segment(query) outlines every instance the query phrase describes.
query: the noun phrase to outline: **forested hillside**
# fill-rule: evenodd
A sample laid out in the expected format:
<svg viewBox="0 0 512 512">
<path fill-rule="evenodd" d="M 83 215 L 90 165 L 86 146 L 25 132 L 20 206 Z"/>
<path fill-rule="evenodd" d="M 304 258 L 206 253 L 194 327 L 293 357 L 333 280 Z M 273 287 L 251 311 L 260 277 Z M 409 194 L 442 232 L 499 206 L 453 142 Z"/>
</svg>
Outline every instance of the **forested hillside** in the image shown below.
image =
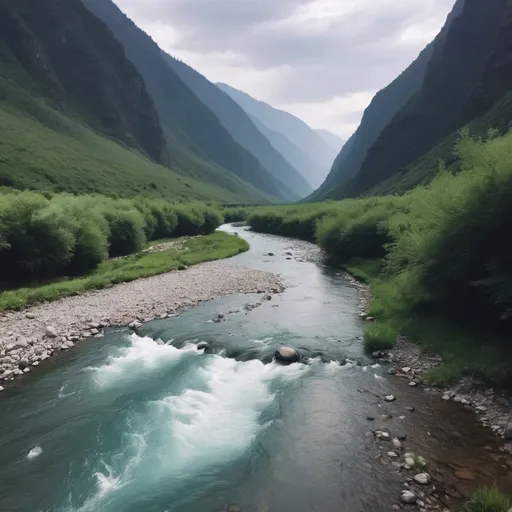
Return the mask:
<svg viewBox="0 0 512 512">
<path fill-rule="evenodd" d="M 299 199 L 299 195 L 292 192 L 285 183 L 277 179 L 248 151 L 240 146 L 223 126 L 215 114 L 206 107 L 179 77 L 168 63 L 157 44 L 145 33 L 141 30 L 110 0 L 84 0 L 85 5 L 96 15 L 105 22 L 124 47 L 128 58 L 133 62 L 143 77 L 149 92 L 154 101 L 164 132 L 168 147 L 169 158 L 174 165 L 188 175 L 219 186 L 232 187 L 231 174 L 236 176 L 271 196 L 284 200 Z"/>
</svg>

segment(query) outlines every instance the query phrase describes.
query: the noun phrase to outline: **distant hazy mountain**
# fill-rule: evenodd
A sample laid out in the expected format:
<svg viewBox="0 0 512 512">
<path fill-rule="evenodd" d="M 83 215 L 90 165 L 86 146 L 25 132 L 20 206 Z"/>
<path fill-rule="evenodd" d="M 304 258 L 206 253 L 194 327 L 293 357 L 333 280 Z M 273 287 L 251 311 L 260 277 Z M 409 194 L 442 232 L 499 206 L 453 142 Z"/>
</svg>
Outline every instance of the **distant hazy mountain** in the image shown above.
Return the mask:
<svg viewBox="0 0 512 512">
<path fill-rule="evenodd" d="M 339 152 L 345 143 L 346 141 L 337 135 L 325 129 L 317 129 L 316 131 L 327 143 L 333 149 L 337 152 Z"/>
<path fill-rule="evenodd" d="M 219 87 L 240 105 L 250 116 L 257 120 L 268 129 L 285 136 L 297 147 L 307 154 L 314 165 L 314 175 L 305 175 L 309 182 L 317 184 L 322 182 L 330 169 L 339 149 L 334 149 L 325 141 L 323 137 L 303 121 L 289 113 L 277 109 L 261 101 L 255 99 L 246 93 L 238 90 L 224 83 L 217 83 Z M 296 159 L 296 155 L 283 153 L 287 160 L 292 163 Z M 276 147 L 277 142 L 269 138 L 272 144 Z"/>
<path fill-rule="evenodd" d="M 299 197 L 305 197 L 312 192 L 312 187 L 295 166 L 294 162 L 289 162 L 283 155 L 254 124 L 248 115 L 234 100 L 206 78 L 188 65 L 165 54 L 166 60 L 182 80 L 209 109 L 215 114 L 234 139 L 243 147 L 252 153 L 267 170 L 276 178 L 283 182 Z"/>
<path fill-rule="evenodd" d="M 245 185 L 250 184 L 268 196 L 287 201 L 300 198 L 299 194 L 293 193 L 287 185 L 273 176 L 259 161 L 255 156 L 238 144 L 222 124 L 219 119 L 190 89 L 174 71 L 156 43 L 118 8 L 111 0 L 83 0 L 84 4 L 99 18 L 104 22 L 123 46 L 127 57 L 135 66 L 143 78 L 148 91 L 154 102 L 167 144 L 170 163 L 187 175 L 235 192 L 243 190 Z"/>
<path fill-rule="evenodd" d="M 319 165 L 307 153 L 297 146 L 285 135 L 269 128 L 254 117 L 250 117 L 257 128 L 270 142 L 275 149 L 281 154 L 286 156 L 286 160 L 297 169 L 308 182 L 313 189 L 317 189 L 322 182 L 322 177 L 318 174 Z"/>
</svg>

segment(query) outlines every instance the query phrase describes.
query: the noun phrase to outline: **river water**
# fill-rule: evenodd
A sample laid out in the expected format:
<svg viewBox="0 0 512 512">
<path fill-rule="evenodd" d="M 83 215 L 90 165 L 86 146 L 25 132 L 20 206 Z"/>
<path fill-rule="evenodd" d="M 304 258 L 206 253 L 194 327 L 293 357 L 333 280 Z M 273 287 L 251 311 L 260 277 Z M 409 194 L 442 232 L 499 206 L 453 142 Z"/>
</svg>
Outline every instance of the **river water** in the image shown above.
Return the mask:
<svg viewBox="0 0 512 512">
<path fill-rule="evenodd" d="M 512 490 L 511 463 L 499 449 L 499 443 L 473 419 L 473 413 L 456 404 L 445 404 L 437 395 L 409 387 L 363 354 L 362 323 L 358 313 L 356 292 L 343 274 L 322 265 L 318 248 L 304 242 L 253 233 L 239 227 L 225 226 L 225 230 L 238 232 L 251 243 L 251 251 L 231 259 L 230 263 L 280 273 L 287 291 L 246 312 L 243 305 L 260 303 L 262 295 L 238 295 L 202 304 L 175 318 L 148 323 L 137 336 L 127 329 L 108 332 L 104 339 L 89 341 L 51 361 L 21 384 L 3 392 L 0 401 L 0 512 L 214 512 L 222 510 L 260 512 L 372 512 L 391 509 L 403 488 L 403 476 L 379 459 L 379 453 L 392 449 L 375 441 L 368 416 L 392 415 L 386 426 L 393 433 L 407 433 L 406 447 L 429 459 L 431 473 L 441 480 L 439 495 L 451 495 L 453 511 L 461 498 L 479 485 L 496 483 L 505 490 Z M 285 367 L 272 362 L 274 350 L 281 344 L 297 347 L 304 361 Z M 195 347 L 199 340 L 209 342 L 216 354 L 204 354 Z M 210 322 L 221 311 L 227 315 L 223 323 Z M 382 398 L 392 392 L 398 399 L 389 405 Z M 453 475 L 462 468 L 466 469 L 463 481 Z M 416 412 L 404 409 L 414 404 Z"/>
</svg>

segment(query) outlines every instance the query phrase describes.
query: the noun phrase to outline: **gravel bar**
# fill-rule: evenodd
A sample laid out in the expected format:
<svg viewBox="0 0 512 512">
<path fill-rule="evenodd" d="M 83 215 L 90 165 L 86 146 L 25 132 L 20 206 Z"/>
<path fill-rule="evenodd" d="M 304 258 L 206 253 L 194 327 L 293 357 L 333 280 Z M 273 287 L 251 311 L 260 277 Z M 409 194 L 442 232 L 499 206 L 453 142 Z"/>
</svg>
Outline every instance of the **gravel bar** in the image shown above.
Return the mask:
<svg viewBox="0 0 512 512">
<path fill-rule="evenodd" d="M 175 315 L 179 311 L 193 306 L 201 302 L 236 293 L 279 293 L 283 291 L 281 280 L 277 275 L 257 270 L 231 265 L 221 261 L 198 264 L 184 271 L 176 271 L 117 285 L 111 288 L 86 293 L 31 307 L 19 312 L 12 311 L 0 313 L 0 381 L 11 381 L 63 350 L 71 349 L 77 341 L 91 337 L 103 337 L 103 328 L 125 326 L 137 328 L 144 322 Z"/>
</svg>

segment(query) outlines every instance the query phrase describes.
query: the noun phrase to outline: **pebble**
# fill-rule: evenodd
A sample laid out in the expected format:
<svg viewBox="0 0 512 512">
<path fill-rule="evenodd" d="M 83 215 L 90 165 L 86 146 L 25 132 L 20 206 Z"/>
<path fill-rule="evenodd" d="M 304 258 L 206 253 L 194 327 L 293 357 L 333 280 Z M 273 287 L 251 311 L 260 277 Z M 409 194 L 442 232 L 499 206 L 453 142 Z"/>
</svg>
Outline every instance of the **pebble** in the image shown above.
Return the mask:
<svg viewBox="0 0 512 512">
<path fill-rule="evenodd" d="M 410 381 L 409 384 L 410 387 L 415 387 L 419 384 L 415 381 Z"/>
<path fill-rule="evenodd" d="M 396 458 L 399 456 L 396 453 L 396 452 L 391 451 L 387 453 L 388 456 L 392 458 Z"/>
<path fill-rule="evenodd" d="M 427 473 L 420 473 L 414 476 L 414 479 L 418 484 L 422 485 L 426 485 L 430 484 L 431 480 L 431 478 L 429 474 Z"/>
<path fill-rule="evenodd" d="M 403 490 L 401 493 L 400 499 L 403 503 L 408 504 L 415 504 L 417 500 L 416 495 L 412 492 L 408 490 Z"/>
<path fill-rule="evenodd" d="M 394 438 L 392 441 L 393 445 L 396 449 L 400 449 L 402 448 L 402 444 L 400 440 L 398 438 Z"/>
<path fill-rule="evenodd" d="M 2 386 L 0 386 L 0 392 L 4 391 L 5 388 Z"/>
<path fill-rule="evenodd" d="M 450 399 L 450 396 L 447 394 L 446 394 L 442 396 L 442 400 L 447 401 L 451 400 Z"/>
<path fill-rule="evenodd" d="M 396 400 L 395 396 L 393 395 L 388 395 L 385 397 L 385 401 L 390 402 L 392 402 Z"/>
</svg>

